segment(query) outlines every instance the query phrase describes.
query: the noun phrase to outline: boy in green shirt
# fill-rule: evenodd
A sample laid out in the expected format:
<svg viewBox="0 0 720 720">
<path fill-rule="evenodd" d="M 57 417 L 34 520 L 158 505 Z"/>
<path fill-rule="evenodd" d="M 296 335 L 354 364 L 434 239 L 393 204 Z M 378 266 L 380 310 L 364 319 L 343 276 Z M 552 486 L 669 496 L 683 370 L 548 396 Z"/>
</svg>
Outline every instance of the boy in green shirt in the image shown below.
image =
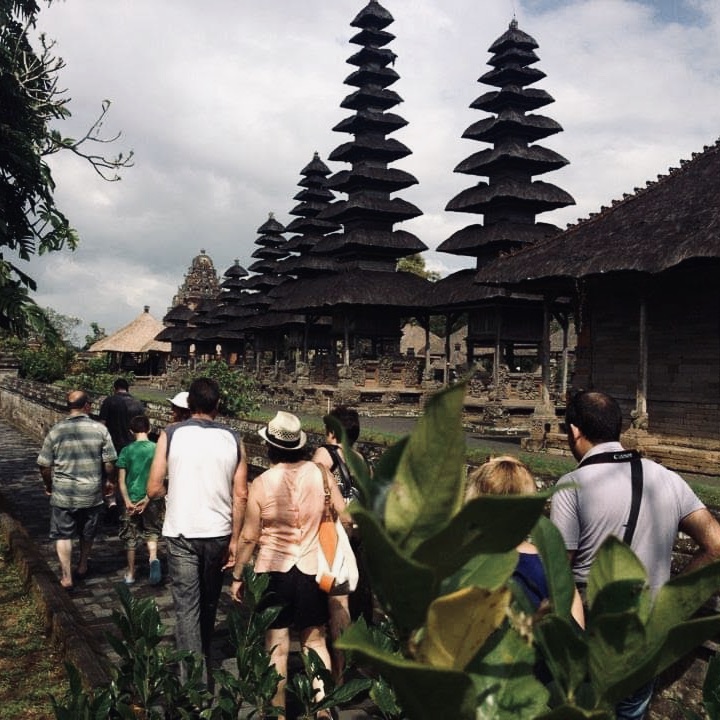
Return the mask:
<svg viewBox="0 0 720 720">
<path fill-rule="evenodd" d="M 135 583 L 135 557 L 137 543 L 141 537 L 146 540 L 149 556 L 149 582 L 154 585 L 159 583 L 162 576 L 160 562 L 157 556 L 158 539 L 162 529 L 164 510 L 164 499 L 149 500 L 146 490 L 150 467 L 152 463 L 156 445 L 148 439 L 150 424 L 148 417 L 143 415 L 133 417 L 130 422 L 130 428 L 136 440 L 121 450 L 116 465 L 118 472 L 118 486 L 124 500 L 125 508 L 121 521 L 119 536 L 124 543 L 127 554 L 128 565 L 124 580 L 127 585 Z"/>
</svg>

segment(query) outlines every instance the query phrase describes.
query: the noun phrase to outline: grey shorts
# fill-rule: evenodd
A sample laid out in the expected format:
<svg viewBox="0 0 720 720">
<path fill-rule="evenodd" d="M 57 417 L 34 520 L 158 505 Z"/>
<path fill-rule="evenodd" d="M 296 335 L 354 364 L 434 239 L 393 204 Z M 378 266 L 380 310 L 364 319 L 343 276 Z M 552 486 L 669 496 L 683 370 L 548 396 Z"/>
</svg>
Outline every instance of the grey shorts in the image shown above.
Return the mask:
<svg viewBox="0 0 720 720">
<path fill-rule="evenodd" d="M 75 509 L 51 506 L 50 523 L 50 531 L 49 536 L 51 540 L 70 539 L 77 537 L 90 541 L 94 539 L 96 535 L 100 516 L 105 505 L 101 504 L 94 507 Z"/>
</svg>

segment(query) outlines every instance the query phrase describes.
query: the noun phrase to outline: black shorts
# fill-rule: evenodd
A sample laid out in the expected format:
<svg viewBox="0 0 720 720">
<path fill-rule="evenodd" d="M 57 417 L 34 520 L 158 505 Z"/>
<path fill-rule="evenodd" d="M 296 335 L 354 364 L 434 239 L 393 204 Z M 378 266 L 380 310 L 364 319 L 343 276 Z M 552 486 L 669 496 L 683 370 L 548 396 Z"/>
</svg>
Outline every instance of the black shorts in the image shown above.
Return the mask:
<svg viewBox="0 0 720 720">
<path fill-rule="evenodd" d="M 87 541 L 92 541 L 96 536 L 100 515 L 105 505 L 101 504 L 97 506 L 88 508 L 74 509 L 51 506 L 50 527 L 49 536 L 51 540 L 68 539 L 79 537 Z"/>
<path fill-rule="evenodd" d="M 302 630 L 309 627 L 319 627 L 325 625 L 329 620 L 328 605 L 328 595 L 320 589 L 314 575 L 308 575 L 303 573 L 295 566 L 287 572 L 271 572 L 267 573 L 270 579 L 268 587 L 258 608 L 259 612 L 268 607 L 280 605 L 282 609 L 275 621 L 269 627 L 274 629 L 291 628 L 298 630 Z"/>
</svg>

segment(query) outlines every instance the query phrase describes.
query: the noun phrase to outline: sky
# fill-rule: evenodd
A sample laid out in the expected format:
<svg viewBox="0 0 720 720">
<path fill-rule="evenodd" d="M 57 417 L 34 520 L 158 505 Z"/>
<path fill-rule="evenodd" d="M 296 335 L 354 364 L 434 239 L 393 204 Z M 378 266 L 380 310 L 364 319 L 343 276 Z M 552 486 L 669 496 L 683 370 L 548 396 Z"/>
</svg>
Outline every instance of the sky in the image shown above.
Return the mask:
<svg viewBox="0 0 720 720">
<path fill-rule="evenodd" d="M 41 10 L 37 27 L 56 42 L 55 51 L 65 62 L 59 85 L 67 89 L 72 117 L 58 127 L 65 136 L 80 137 L 94 121 L 105 98 L 113 102 L 101 132 L 107 137 L 122 132 L 120 140 L 100 151 L 134 151 L 134 167 L 123 170 L 121 182 L 104 183 L 86 163 L 69 153 L 51 157 L 57 202 L 81 236 L 79 249 L 36 257 L 23 268 L 38 282 L 37 303 L 83 320 L 81 332 L 93 321 L 111 333 L 134 319 L 146 304 L 159 320 L 167 311 L 193 258 L 204 248 L 220 275 L 237 260 L 250 266 L 258 229 L 272 212 L 283 225 L 290 223 L 301 170 L 317 152 L 335 173 L 350 166 L 326 161 L 331 151 L 351 138 L 331 128 L 350 113 L 339 106 L 354 89 L 343 81 L 355 68 L 345 62 L 359 47 L 348 42 L 357 30 L 349 25 L 367 0 L 79 0 L 57 0 Z M 466 127 L 488 115 L 468 106 L 480 95 L 493 89 L 476 81 L 490 69 L 488 49 L 513 20 L 538 43 L 536 67 L 547 76 L 532 86 L 546 90 L 556 101 L 536 112 L 559 122 L 565 130 L 538 143 L 564 155 L 570 165 L 538 178 L 572 194 L 577 205 L 537 216 L 563 228 L 642 186 L 720 137 L 720 1 L 711 0 L 385 0 L 380 3 L 392 14 L 397 81 L 392 87 L 404 100 L 394 111 L 409 123 L 391 136 L 407 145 L 413 154 L 391 165 L 413 174 L 420 184 L 395 195 L 417 205 L 424 215 L 394 227 L 415 233 L 430 249 L 424 254 L 428 268 L 444 274 L 472 265 L 472 259 L 436 252 L 436 247 L 460 227 L 482 221 L 482 216 L 444 211 L 447 202 L 477 180 L 452 171 L 459 162 L 488 145 L 461 137 Z"/>
</svg>

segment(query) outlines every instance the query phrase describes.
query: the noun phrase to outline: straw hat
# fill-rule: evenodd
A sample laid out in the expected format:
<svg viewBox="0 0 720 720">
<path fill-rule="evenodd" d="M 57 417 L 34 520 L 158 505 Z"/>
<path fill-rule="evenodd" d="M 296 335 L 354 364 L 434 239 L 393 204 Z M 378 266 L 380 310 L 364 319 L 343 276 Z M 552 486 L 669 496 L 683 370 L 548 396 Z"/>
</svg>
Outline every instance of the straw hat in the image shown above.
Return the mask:
<svg viewBox="0 0 720 720">
<path fill-rule="evenodd" d="M 188 391 L 183 391 L 178 393 L 172 398 L 166 398 L 170 403 L 175 406 L 184 409 L 189 409 L 188 402 Z"/>
<path fill-rule="evenodd" d="M 274 418 L 270 420 L 266 428 L 261 428 L 257 433 L 268 443 L 279 448 L 289 450 L 294 450 L 302 448 L 305 444 L 307 439 L 305 432 L 301 430 L 301 424 L 299 418 L 293 414 L 279 410 Z"/>
</svg>

